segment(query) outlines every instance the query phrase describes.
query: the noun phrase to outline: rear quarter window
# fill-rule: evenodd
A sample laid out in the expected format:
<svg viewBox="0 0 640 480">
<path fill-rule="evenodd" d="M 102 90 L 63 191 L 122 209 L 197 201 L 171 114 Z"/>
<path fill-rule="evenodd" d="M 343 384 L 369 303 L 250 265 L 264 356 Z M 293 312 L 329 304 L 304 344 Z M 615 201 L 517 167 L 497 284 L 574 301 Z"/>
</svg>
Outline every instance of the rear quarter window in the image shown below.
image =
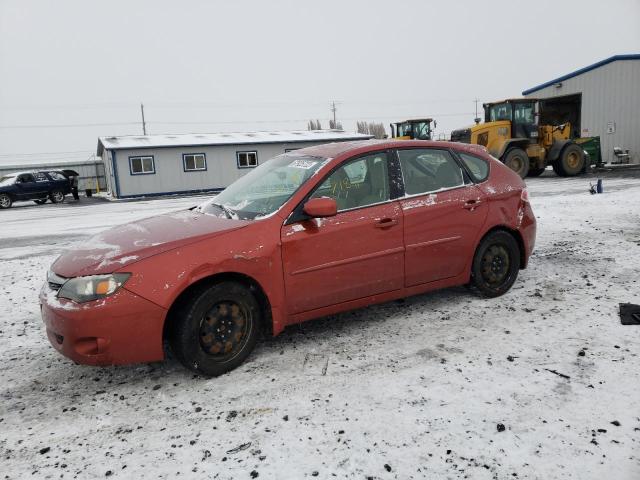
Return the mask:
<svg viewBox="0 0 640 480">
<path fill-rule="evenodd" d="M 48 174 L 53 180 L 60 181 L 66 180 L 66 177 L 60 173 L 58 172 L 48 172 Z"/>
<path fill-rule="evenodd" d="M 489 163 L 485 160 L 477 156 L 470 154 L 461 152 L 457 152 L 462 161 L 465 165 L 469 171 L 474 181 L 479 182 L 485 181 L 487 179 L 489 172 Z"/>
</svg>

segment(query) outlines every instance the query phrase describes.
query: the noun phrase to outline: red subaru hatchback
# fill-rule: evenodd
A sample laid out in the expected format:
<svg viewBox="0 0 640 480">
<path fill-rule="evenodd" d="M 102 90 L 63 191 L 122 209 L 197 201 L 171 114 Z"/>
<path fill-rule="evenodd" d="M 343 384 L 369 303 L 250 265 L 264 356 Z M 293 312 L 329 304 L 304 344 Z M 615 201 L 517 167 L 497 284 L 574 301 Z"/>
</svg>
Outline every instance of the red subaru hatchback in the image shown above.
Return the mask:
<svg viewBox="0 0 640 480">
<path fill-rule="evenodd" d="M 492 297 L 507 292 L 534 249 L 536 225 L 523 180 L 480 147 L 455 143 L 419 141 L 366 141 L 323 145 L 285 153 L 262 164 L 206 203 L 191 209 L 153 217 L 107 230 L 54 261 L 40 296 L 42 314 L 50 341 L 58 351 L 79 363 L 101 365 L 163 360 L 165 339 L 184 366 L 206 376 L 217 376 L 239 365 L 252 351 L 262 330 L 278 335 L 286 326 L 325 315 L 451 286 L 472 283 L 482 294 Z"/>
</svg>

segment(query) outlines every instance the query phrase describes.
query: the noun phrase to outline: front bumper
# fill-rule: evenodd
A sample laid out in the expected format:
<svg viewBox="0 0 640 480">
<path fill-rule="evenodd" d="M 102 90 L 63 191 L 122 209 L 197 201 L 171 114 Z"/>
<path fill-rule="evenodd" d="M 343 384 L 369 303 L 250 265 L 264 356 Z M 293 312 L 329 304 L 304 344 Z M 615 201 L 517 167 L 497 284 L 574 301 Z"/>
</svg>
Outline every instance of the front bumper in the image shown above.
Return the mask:
<svg viewBox="0 0 640 480">
<path fill-rule="evenodd" d="M 113 295 L 102 299 L 80 304 L 64 299 L 58 299 L 55 292 L 45 283 L 40 294 L 41 314 L 46 327 L 48 338 L 53 347 L 65 356 L 78 363 L 90 365 L 111 365 L 158 361 L 164 358 L 162 334 L 166 310 L 151 302 L 122 288 Z"/>
</svg>

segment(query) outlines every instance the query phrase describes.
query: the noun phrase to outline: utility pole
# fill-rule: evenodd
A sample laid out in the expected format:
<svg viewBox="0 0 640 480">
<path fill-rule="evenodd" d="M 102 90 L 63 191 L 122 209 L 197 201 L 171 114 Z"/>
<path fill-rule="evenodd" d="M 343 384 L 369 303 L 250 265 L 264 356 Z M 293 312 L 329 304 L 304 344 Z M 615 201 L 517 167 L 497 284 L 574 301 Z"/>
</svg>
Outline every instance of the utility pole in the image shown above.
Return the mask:
<svg viewBox="0 0 640 480">
<path fill-rule="evenodd" d="M 474 101 L 475 103 L 475 116 L 474 120 L 476 124 L 480 124 L 480 120 L 478 116 L 478 103 L 479 99 L 477 98 L 476 97 Z"/>
<path fill-rule="evenodd" d="M 336 117 L 336 113 L 337 107 L 336 109 L 335 101 L 333 101 L 332 104 L 331 110 L 333 113 L 333 127 L 334 129 L 337 128 Z"/>
<path fill-rule="evenodd" d="M 142 125 L 143 129 L 143 135 L 147 135 L 145 118 L 144 113 L 144 106 L 141 102 Z"/>
</svg>

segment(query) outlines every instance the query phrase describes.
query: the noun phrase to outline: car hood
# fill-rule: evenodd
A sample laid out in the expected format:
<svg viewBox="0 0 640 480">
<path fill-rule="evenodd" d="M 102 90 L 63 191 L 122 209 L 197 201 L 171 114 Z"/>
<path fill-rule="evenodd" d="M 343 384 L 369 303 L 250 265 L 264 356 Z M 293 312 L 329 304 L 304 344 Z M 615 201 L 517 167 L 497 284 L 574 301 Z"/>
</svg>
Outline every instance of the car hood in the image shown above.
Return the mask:
<svg viewBox="0 0 640 480">
<path fill-rule="evenodd" d="M 56 274 L 65 277 L 72 277 L 111 273 L 140 260 L 207 238 L 244 227 L 252 222 L 227 219 L 186 210 L 152 217 L 115 227 L 94 236 L 60 256 L 54 263 L 51 268 Z"/>
</svg>

